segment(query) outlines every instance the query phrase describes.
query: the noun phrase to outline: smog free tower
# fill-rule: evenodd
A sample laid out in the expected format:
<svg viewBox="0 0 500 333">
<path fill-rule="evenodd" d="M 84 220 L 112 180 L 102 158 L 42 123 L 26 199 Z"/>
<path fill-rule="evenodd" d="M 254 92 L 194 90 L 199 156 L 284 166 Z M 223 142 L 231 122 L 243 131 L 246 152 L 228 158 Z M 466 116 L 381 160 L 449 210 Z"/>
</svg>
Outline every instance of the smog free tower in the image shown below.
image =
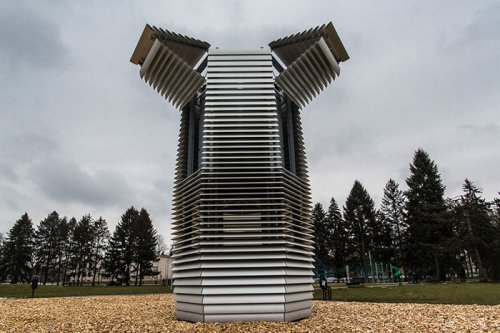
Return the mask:
<svg viewBox="0 0 500 333">
<path fill-rule="evenodd" d="M 220 50 L 203 41 L 152 26 L 146 25 L 131 59 L 132 63 L 140 65 L 140 77 L 181 112 L 173 201 L 173 223 L 174 291 L 176 295 L 176 313 L 178 319 L 200 322 L 229 321 L 289 321 L 309 317 L 313 288 L 313 252 L 314 242 L 310 193 L 300 114 L 300 110 L 341 74 L 339 64 L 349 57 L 333 25 L 328 24 L 270 42 L 269 47 L 249 50 Z"/>
</svg>

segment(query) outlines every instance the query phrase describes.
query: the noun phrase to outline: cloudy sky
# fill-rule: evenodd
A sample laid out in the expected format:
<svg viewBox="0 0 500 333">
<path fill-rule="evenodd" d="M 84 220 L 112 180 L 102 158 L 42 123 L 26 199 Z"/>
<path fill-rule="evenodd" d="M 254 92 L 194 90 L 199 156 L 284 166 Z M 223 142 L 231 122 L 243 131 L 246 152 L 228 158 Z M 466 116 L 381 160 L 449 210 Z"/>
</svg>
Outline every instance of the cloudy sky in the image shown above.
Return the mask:
<svg viewBox="0 0 500 333">
<path fill-rule="evenodd" d="M 352 59 L 343 64 L 341 77 L 302 111 L 314 201 L 326 203 L 332 195 L 342 204 L 356 178 L 360 180 L 379 205 L 385 183 L 392 177 L 403 186 L 414 151 L 421 146 L 438 165 L 449 197 L 457 195 L 466 176 L 482 188 L 487 199 L 493 199 L 500 190 L 500 3 L 496 1 L 222 1 L 38 1 L 1 1 L 0 7 L 0 228 L 5 233 L 26 210 L 36 224 L 54 209 L 62 215 L 79 217 L 88 213 L 95 217 L 104 216 L 113 227 L 128 206 L 145 207 L 150 213 L 159 232 L 169 238 L 172 184 L 178 129 L 179 113 L 139 78 L 138 69 L 128 61 L 144 26 L 148 23 L 201 39 L 221 48 L 258 48 L 277 38 L 332 21 Z"/>
</svg>

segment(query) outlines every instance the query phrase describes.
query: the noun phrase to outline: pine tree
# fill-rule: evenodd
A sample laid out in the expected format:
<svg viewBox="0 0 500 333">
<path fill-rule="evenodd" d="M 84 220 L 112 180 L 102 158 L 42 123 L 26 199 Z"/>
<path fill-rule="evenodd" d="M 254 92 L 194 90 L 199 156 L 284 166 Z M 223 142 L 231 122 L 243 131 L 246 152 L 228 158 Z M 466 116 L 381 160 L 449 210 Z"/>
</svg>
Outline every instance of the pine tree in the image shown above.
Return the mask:
<svg viewBox="0 0 500 333">
<path fill-rule="evenodd" d="M 152 270 L 154 260 L 155 261 L 159 259 L 156 253 L 157 239 L 157 233 L 153 225 L 148 212 L 143 207 L 133 225 L 132 229 L 135 236 L 135 241 L 133 245 L 136 275 L 135 284 L 139 281 L 139 285 L 141 285 L 145 276 L 151 276 L 158 273 Z"/>
<path fill-rule="evenodd" d="M 83 278 L 91 274 L 92 253 L 93 237 L 93 221 L 91 215 L 85 215 L 78 222 L 74 228 L 73 237 L 72 255 L 73 259 L 73 268 L 75 272 L 75 281 L 76 285 L 83 285 Z"/>
<path fill-rule="evenodd" d="M 9 231 L 2 247 L 3 256 L 0 265 L 0 280 L 4 280 L 5 278 L 9 278 L 11 283 L 28 282 L 31 280 L 33 263 L 33 243 L 34 231 L 32 222 L 27 213 L 25 213 L 14 225 Z"/>
<path fill-rule="evenodd" d="M 111 238 L 110 238 L 107 250 L 104 258 L 103 265 L 104 272 L 102 276 L 111 278 L 110 285 L 121 284 L 120 274 L 125 271 L 121 258 L 122 254 L 119 244 L 115 237 L 116 235 L 115 232 Z"/>
<path fill-rule="evenodd" d="M 498 236 L 497 229 L 493 223 L 491 211 L 488 203 L 479 195 L 483 192 L 475 186 L 470 180 L 466 179 L 462 188 L 464 192 L 455 208 L 454 212 L 457 234 L 457 239 L 456 243 L 469 254 L 478 270 L 480 280 L 485 281 L 489 280 L 488 271 L 493 272 L 495 260 L 491 254 L 499 252 L 495 245 Z"/>
<path fill-rule="evenodd" d="M 74 231 L 77 224 L 77 220 L 73 217 L 66 222 L 62 228 L 61 236 L 62 244 L 61 242 L 62 255 L 63 259 L 62 266 L 63 273 L 62 274 L 63 278 L 62 280 L 62 284 L 65 285 L 67 281 L 70 281 L 70 277 L 75 275 L 76 267 L 76 260 L 74 252 L 75 245 L 74 238 Z M 67 236 L 64 240 L 63 237 L 66 234 Z"/>
<path fill-rule="evenodd" d="M 373 241 L 375 257 L 378 261 L 385 263 L 390 262 L 394 257 L 395 249 L 393 245 L 394 241 L 391 234 L 391 225 L 387 221 L 384 216 L 384 214 L 379 211 L 376 211 L 376 223 L 372 230 L 373 234 Z"/>
<path fill-rule="evenodd" d="M 57 261 L 59 257 L 59 248 L 58 244 L 59 240 L 59 231 L 60 221 L 61 221 L 57 212 L 53 210 L 45 219 L 41 221 L 37 228 L 35 235 L 35 239 L 37 259 L 37 271 L 39 272 L 41 281 L 45 285 L 47 282 L 54 281 L 57 274 Z"/>
<path fill-rule="evenodd" d="M 383 224 L 388 226 L 390 229 L 392 243 L 392 247 L 396 250 L 393 264 L 402 266 L 404 271 L 406 272 L 405 267 L 405 239 L 408 226 L 405 219 L 404 214 L 405 197 L 403 191 L 399 190 L 399 186 L 393 179 L 389 179 L 384 189 L 384 194 L 382 199 L 382 203 L 380 211 Z"/>
<path fill-rule="evenodd" d="M 376 259 L 380 253 L 374 253 L 378 246 L 375 242 L 380 229 L 377 225 L 376 213 L 373 200 L 360 182 L 356 180 L 347 198 L 343 213 L 348 237 L 347 248 L 350 255 L 349 262 L 354 263 L 361 263 L 371 250 L 373 255 Z"/>
<path fill-rule="evenodd" d="M 117 225 L 110 240 L 110 245 L 106 255 L 105 268 L 111 276 L 113 281 L 116 279 L 116 283 L 121 284 L 130 285 L 131 273 L 134 267 L 134 245 L 136 242 L 136 236 L 134 233 L 134 225 L 139 216 L 139 212 L 133 207 L 131 207 L 122 215 L 121 220 Z"/>
<path fill-rule="evenodd" d="M 4 282 L 4 271 L 3 264 L 5 259 L 4 258 L 4 241 L 5 237 L 3 233 L 0 232 L 0 283 Z"/>
<path fill-rule="evenodd" d="M 66 217 L 59 220 L 59 224 L 57 230 L 57 248 L 56 252 L 57 256 L 57 286 L 61 281 L 64 285 L 65 279 L 65 265 L 66 257 L 68 254 L 67 250 L 71 236 L 71 232 L 70 225 Z"/>
<path fill-rule="evenodd" d="M 329 239 L 329 235 L 328 231 L 326 227 L 326 214 L 323 207 L 320 203 L 316 203 L 312 211 L 312 215 L 314 224 L 314 234 L 315 238 L 314 251 L 315 256 L 320 266 L 327 264 L 329 260 L 328 255 L 328 247 L 327 243 Z M 324 267 L 319 267 L 320 270 L 324 269 Z"/>
<path fill-rule="evenodd" d="M 347 235 L 345 223 L 336 200 L 332 196 L 326 217 L 327 223 L 326 222 L 329 238 L 327 241 L 327 246 L 330 259 L 330 265 L 336 268 L 342 268 L 345 266 Z"/>
<path fill-rule="evenodd" d="M 493 208 L 495 219 L 495 223 L 498 225 L 500 225 L 500 196 L 499 198 L 495 198 L 493 202 Z M 500 195 L 500 192 L 497 193 Z"/>
<path fill-rule="evenodd" d="M 435 280 L 444 280 L 446 268 L 452 266 L 454 254 L 452 250 L 452 240 L 453 236 L 449 219 L 447 215 L 447 207 L 444 200 L 444 192 L 445 188 L 442 184 L 440 175 L 436 165 L 425 151 L 418 149 L 415 153 L 413 162 L 410 166 L 410 176 L 406 180 L 408 189 L 405 193 L 407 198 L 406 206 L 408 229 L 408 243 L 405 257 L 408 264 L 422 273 L 433 276 Z"/>
<path fill-rule="evenodd" d="M 494 240 L 491 245 L 492 250 L 490 255 L 491 261 L 489 264 L 489 277 L 496 281 L 500 281 L 500 198 L 495 198 L 492 204 L 493 208 L 491 221 L 494 227 L 494 231 L 493 234 Z M 498 194 L 500 195 L 500 191 Z"/>
<path fill-rule="evenodd" d="M 106 248 L 107 247 L 110 235 L 106 220 L 101 217 L 93 223 L 93 227 L 92 234 L 93 238 L 92 243 L 92 259 L 91 257 L 92 265 L 92 286 L 95 286 L 96 280 L 101 269 L 102 263 L 104 259 Z"/>
</svg>

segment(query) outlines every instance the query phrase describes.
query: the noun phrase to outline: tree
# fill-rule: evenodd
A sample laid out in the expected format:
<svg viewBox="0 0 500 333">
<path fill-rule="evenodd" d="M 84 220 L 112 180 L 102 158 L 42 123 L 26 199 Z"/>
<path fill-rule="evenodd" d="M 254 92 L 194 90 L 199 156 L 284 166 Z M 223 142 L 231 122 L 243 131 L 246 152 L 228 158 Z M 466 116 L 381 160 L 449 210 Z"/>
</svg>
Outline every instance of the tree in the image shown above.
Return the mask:
<svg viewBox="0 0 500 333">
<path fill-rule="evenodd" d="M 163 255 L 169 252 L 168 246 L 166 245 L 165 238 L 160 234 L 159 233 L 157 237 L 157 241 L 156 252 L 157 256 Z"/>
<path fill-rule="evenodd" d="M 492 204 L 493 206 L 492 213 L 492 217 L 491 221 L 495 229 L 494 233 L 495 241 L 491 244 L 492 248 L 491 254 L 490 259 L 491 257 L 491 263 L 490 267 L 489 272 L 490 277 L 498 282 L 500 279 L 500 198 L 495 198 Z M 498 194 L 500 195 L 500 191 Z"/>
<path fill-rule="evenodd" d="M 122 215 L 121 220 L 116 227 L 111 238 L 109 249 L 106 255 L 105 268 L 112 278 L 113 282 L 115 280 L 120 284 L 130 285 L 131 273 L 134 261 L 134 244 L 136 241 L 134 231 L 134 225 L 139 216 L 139 212 L 133 207 L 131 207 Z"/>
<path fill-rule="evenodd" d="M 106 249 L 110 236 L 109 231 L 106 220 L 101 217 L 93 223 L 92 241 L 92 259 L 91 257 L 92 265 L 92 286 L 95 286 L 97 276 L 101 269 L 105 254 Z"/>
<path fill-rule="evenodd" d="M 5 237 L 3 233 L 0 233 L 0 282 L 1 284 L 4 280 L 4 272 L 3 263 L 5 259 L 4 258 L 4 245 Z"/>
<path fill-rule="evenodd" d="M 53 210 L 45 219 L 41 221 L 36 230 L 35 237 L 37 264 L 36 263 L 37 269 L 40 275 L 40 280 L 45 284 L 50 281 L 54 281 L 57 274 L 57 261 L 60 257 L 59 236 L 59 229 L 61 221 L 57 212 Z"/>
<path fill-rule="evenodd" d="M 104 263 L 104 267 L 107 275 L 111 276 L 113 283 L 129 285 L 132 277 L 132 273 L 135 273 L 135 284 L 142 284 L 144 276 L 157 274 L 152 269 L 153 263 L 157 258 L 156 248 L 157 246 L 157 233 L 152 224 L 152 222 L 147 211 L 143 207 L 139 213 L 133 206 L 122 215 L 121 220 L 116 227 L 110 240 Z"/>
<path fill-rule="evenodd" d="M 120 276 L 125 270 L 123 266 L 121 248 L 116 238 L 116 229 L 109 241 L 109 244 L 104 258 L 103 265 L 104 273 L 103 271 L 103 276 L 112 278 L 111 279 L 110 285 L 121 284 Z"/>
<path fill-rule="evenodd" d="M 388 226 L 390 230 L 392 242 L 392 248 L 397 249 L 395 252 L 395 260 L 394 264 L 401 265 L 405 273 L 405 237 L 408 226 L 404 217 L 404 211 L 405 199 L 403 191 L 399 190 L 399 185 L 391 178 L 385 185 L 380 212 L 380 217 L 384 220 L 383 224 Z"/>
<path fill-rule="evenodd" d="M 315 239 L 314 248 L 314 253 L 318 261 L 323 265 L 328 262 L 328 247 L 327 243 L 329 239 L 329 233 L 326 227 L 326 214 L 323 207 L 320 203 L 316 203 L 312 211 L 312 215 L 314 224 L 314 235 Z"/>
<path fill-rule="evenodd" d="M 75 275 L 75 281 L 76 285 L 83 285 L 83 278 L 91 274 L 92 254 L 94 234 L 92 217 L 89 215 L 84 215 L 75 226 L 73 234 L 72 259 L 73 268 Z"/>
<path fill-rule="evenodd" d="M 435 281 L 444 279 L 446 268 L 453 266 L 455 254 L 452 245 L 453 234 L 444 199 L 444 192 L 445 188 L 442 184 L 441 179 L 437 166 L 423 149 L 418 149 L 415 153 L 413 162 L 410 166 L 410 175 L 406 180 L 408 189 L 405 193 L 407 198 L 406 206 L 408 229 L 408 243 L 405 257 L 409 265 L 422 272 L 433 276 Z"/>
<path fill-rule="evenodd" d="M 456 226 L 457 238 L 456 243 L 469 254 L 478 270 L 480 280 L 485 281 L 489 280 L 489 272 L 493 273 L 495 270 L 495 255 L 499 253 L 498 248 L 498 229 L 494 224 L 492 220 L 493 215 L 488 204 L 480 195 L 483 192 L 475 186 L 470 180 L 466 179 L 462 188 L 464 193 L 460 198 L 454 210 L 454 219 Z"/>
<path fill-rule="evenodd" d="M 329 238 L 326 243 L 330 261 L 330 265 L 336 268 L 342 268 L 345 266 L 347 235 L 345 223 L 336 200 L 332 196 L 326 218 L 327 221 L 326 226 Z"/>
<path fill-rule="evenodd" d="M 137 285 L 138 279 L 141 286 L 145 276 L 150 276 L 158 273 L 152 270 L 153 262 L 159 260 L 156 252 L 157 240 L 157 233 L 153 225 L 148 212 L 143 208 L 142 208 L 137 218 L 134 222 L 132 231 L 133 231 L 135 241 L 133 244 L 135 268 L 136 274 L 135 285 Z"/>
<path fill-rule="evenodd" d="M 65 285 L 71 271 L 73 271 L 72 274 L 74 274 L 75 266 L 76 261 L 74 251 L 75 246 L 74 239 L 74 231 L 77 224 L 77 220 L 73 217 L 66 221 L 61 228 L 61 242 L 62 262 L 61 264 L 63 272 L 62 275 L 63 275 L 62 284 Z"/>
<path fill-rule="evenodd" d="M 495 198 L 493 202 L 493 209 L 494 217 L 496 225 L 500 225 L 500 196 L 499 198 Z M 500 192 L 497 193 L 500 195 Z"/>
<path fill-rule="evenodd" d="M 376 259 L 381 260 L 384 258 L 385 248 L 385 243 L 384 230 L 376 217 L 376 213 L 373 200 L 360 182 L 356 180 L 347 198 L 343 213 L 348 236 L 347 247 L 350 257 L 348 261 L 356 263 L 361 263 L 369 253 Z"/>
<path fill-rule="evenodd" d="M 32 222 L 27 213 L 25 213 L 14 225 L 9 231 L 2 247 L 3 259 L 0 263 L 0 281 L 8 277 L 11 283 L 28 282 L 31 280 L 33 263 L 33 243 L 34 231 Z"/>
<path fill-rule="evenodd" d="M 65 274 L 66 274 L 65 266 L 66 258 L 69 254 L 68 249 L 72 231 L 71 226 L 66 217 L 59 220 L 59 224 L 57 230 L 57 248 L 55 252 L 57 256 L 57 264 L 56 262 L 57 270 L 57 284 L 58 286 L 62 279 L 63 286 L 66 278 Z"/>
</svg>

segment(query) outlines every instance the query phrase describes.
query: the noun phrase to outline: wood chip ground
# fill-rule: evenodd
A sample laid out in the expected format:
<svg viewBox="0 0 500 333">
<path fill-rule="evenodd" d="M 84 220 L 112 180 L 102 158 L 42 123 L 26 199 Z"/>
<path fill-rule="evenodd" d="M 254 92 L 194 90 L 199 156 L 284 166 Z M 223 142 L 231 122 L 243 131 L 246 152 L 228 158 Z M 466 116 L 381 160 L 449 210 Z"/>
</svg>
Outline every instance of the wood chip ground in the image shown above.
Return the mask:
<svg viewBox="0 0 500 333">
<path fill-rule="evenodd" d="M 409 304 L 366 303 L 329 302 L 313 301 L 313 313 L 310 318 L 290 323 L 271 323 L 267 322 L 245 323 L 191 323 L 175 320 L 175 296 L 169 295 L 76 297 L 33 299 L 0 300 L 0 332 L 190 332 L 383 332 L 500 332 L 500 306 Z"/>
</svg>

